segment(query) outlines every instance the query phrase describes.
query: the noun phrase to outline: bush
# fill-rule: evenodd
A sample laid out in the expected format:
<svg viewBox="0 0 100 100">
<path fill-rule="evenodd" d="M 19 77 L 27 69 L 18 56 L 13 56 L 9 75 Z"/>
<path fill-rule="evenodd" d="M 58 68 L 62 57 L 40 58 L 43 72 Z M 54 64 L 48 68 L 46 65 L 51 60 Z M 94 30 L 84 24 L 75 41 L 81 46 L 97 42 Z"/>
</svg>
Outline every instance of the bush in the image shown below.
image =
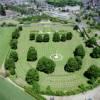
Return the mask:
<svg viewBox="0 0 100 100">
<path fill-rule="evenodd" d="M 89 55 L 93 58 L 100 58 L 100 47 L 97 47 L 93 48 L 93 50 L 91 54 Z"/>
<path fill-rule="evenodd" d="M 67 35 L 63 34 L 61 36 L 61 41 L 64 42 L 66 41 L 66 36 Z"/>
<path fill-rule="evenodd" d="M 9 57 L 10 58 L 12 58 L 16 63 L 18 60 L 18 55 L 16 51 L 11 51 Z"/>
<path fill-rule="evenodd" d="M 10 45 L 11 49 L 17 49 L 17 43 L 18 43 L 17 39 L 13 39 L 10 41 Z"/>
<path fill-rule="evenodd" d="M 73 33 L 69 32 L 66 34 L 66 39 L 69 40 L 71 40 L 73 35 L 71 34 Z"/>
<path fill-rule="evenodd" d="M 54 33 L 53 36 L 53 41 L 55 42 L 59 42 L 60 41 L 60 37 L 59 33 Z"/>
<path fill-rule="evenodd" d="M 93 46 L 97 45 L 96 39 L 97 38 L 93 37 L 89 39 L 85 42 L 85 43 L 87 47 L 95 47 Z"/>
<path fill-rule="evenodd" d="M 81 56 L 79 57 L 84 58 L 85 54 L 85 50 L 82 45 L 78 45 L 80 46 L 77 46 L 74 52 L 74 56 Z"/>
<path fill-rule="evenodd" d="M 36 34 L 32 33 L 30 35 L 30 40 L 35 40 L 35 35 Z"/>
<path fill-rule="evenodd" d="M 42 42 L 43 40 L 43 38 L 41 34 L 38 34 L 36 37 L 36 42 Z"/>
<path fill-rule="evenodd" d="M 12 34 L 12 39 L 18 39 L 20 35 L 18 30 L 16 29 Z"/>
<path fill-rule="evenodd" d="M 77 56 L 75 57 L 77 61 L 80 66 L 82 65 L 82 58 L 79 56 Z"/>
<path fill-rule="evenodd" d="M 13 68 L 14 70 L 15 68 L 15 63 L 13 59 L 11 58 L 9 58 L 5 60 L 5 65 L 4 63 L 5 69 L 9 70 Z"/>
<path fill-rule="evenodd" d="M 44 34 L 43 41 L 44 42 L 49 42 L 49 34 Z"/>
<path fill-rule="evenodd" d="M 34 47 L 30 47 L 27 54 L 27 61 L 36 61 L 37 59 L 37 52 Z"/>
<path fill-rule="evenodd" d="M 79 29 L 78 25 L 75 25 L 73 29 L 74 30 L 78 31 L 77 30 Z"/>
<path fill-rule="evenodd" d="M 93 79 L 94 78 L 95 79 L 99 77 L 100 77 L 100 68 L 94 65 L 92 65 L 87 69 L 89 70 L 85 71 L 84 76 L 88 78 L 89 79 Z"/>
<path fill-rule="evenodd" d="M 80 63 L 75 59 L 77 58 L 69 58 L 68 62 L 67 63 L 64 68 L 65 71 L 72 72 L 78 71 L 81 67 L 82 66 L 78 64 Z"/>
<path fill-rule="evenodd" d="M 38 71 L 39 71 L 49 74 L 54 72 L 55 68 L 56 64 L 55 66 L 54 60 L 53 62 L 52 60 L 45 57 L 43 57 L 38 61 L 37 66 L 38 67 L 36 67 Z"/>
<path fill-rule="evenodd" d="M 27 72 L 26 77 L 25 79 L 27 83 L 32 85 L 34 81 L 39 81 L 39 74 L 37 70 L 32 68 L 33 69 L 31 69 Z"/>
<path fill-rule="evenodd" d="M 19 26 L 18 29 L 20 31 L 24 30 L 23 29 L 22 26 Z"/>
</svg>

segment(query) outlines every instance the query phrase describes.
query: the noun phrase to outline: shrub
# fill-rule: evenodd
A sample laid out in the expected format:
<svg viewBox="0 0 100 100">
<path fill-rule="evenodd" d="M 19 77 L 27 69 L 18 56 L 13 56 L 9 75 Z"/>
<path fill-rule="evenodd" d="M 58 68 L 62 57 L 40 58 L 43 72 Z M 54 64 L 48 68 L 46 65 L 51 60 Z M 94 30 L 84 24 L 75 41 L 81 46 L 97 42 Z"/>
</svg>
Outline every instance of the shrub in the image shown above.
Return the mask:
<svg viewBox="0 0 100 100">
<path fill-rule="evenodd" d="M 71 40 L 73 35 L 71 34 L 73 33 L 69 32 L 66 34 L 66 39 L 69 40 Z"/>
<path fill-rule="evenodd" d="M 82 66 L 78 64 L 80 63 L 74 58 L 69 58 L 68 62 L 67 63 L 64 68 L 65 71 L 72 72 L 78 71 L 81 67 Z"/>
<path fill-rule="evenodd" d="M 75 25 L 73 29 L 74 30 L 78 30 L 79 29 L 78 25 Z"/>
<path fill-rule="evenodd" d="M 43 38 L 43 42 L 49 42 L 49 34 L 44 34 Z"/>
<path fill-rule="evenodd" d="M 43 40 L 43 38 L 41 34 L 38 34 L 36 37 L 36 42 L 42 42 Z"/>
<path fill-rule="evenodd" d="M 85 42 L 85 43 L 87 47 L 95 47 L 93 46 L 97 45 L 96 39 L 97 38 L 93 37 L 89 39 Z"/>
<path fill-rule="evenodd" d="M 10 58 L 12 58 L 16 63 L 18 60 L 18 55 L 16 51 L 11 51 L 9 57 Z"/>
<path fill-rule="evenodd" d="M 17 43 L 18 43 L 17 39 L 13 39 L 10 41 L 10 45 L 11 49 L 17 49 Z"/>
<path fill-rule="evenodd" d="M 66 36 L 67 35 L 63 34 L 61 36 L 61 41 L 64 42 L 66 41 Z"/>
<path fill-rule="evenodd" d="M 100 47 L 97 47 L 93 48 L 93 50 L 91 54 L 89 55 L 93 58 L 100 58 Z"/>
<path fill-rule="evenodd" d="M 32 33 L 30 35 L 30 40 L 35 40 L 35 35 L 36 34 Z"/>
<path fill-rule="evenodd" d="M 91 65 L 88 69 L 87 72 L 86 70 L 84 74 L 86 78 L 87 77 L 89 79 L 93 79 L 94 78 L 95 79 L 99 77 L 100 77 L 100 68 L 95 65 Z"/>
<path fill-rule="evenodd" d="M 85 50 L 82 45 L 78 45 L 80 46 L 77 46 L 74 52 L 74 56 L 81 56 L 79 57 L 84 58 L 85 54 Z"/>
<path fill-rule="evenodd" d="M 38 71 L 39 71 L 49 74 L 54 72 L 55 68 L 56 64 L 55 66 L 54 60 L 53 62 L 52 60 L 45 57 L 43 57 L 38 61 L 37 66 L 38 67 L 36 67 Z"/>
<path fill-rule="evenodd" d="M 22 26 L 19 26 L 18 29 L 20 31 L 24 30 L 23 29 Z"/>
<path fill-rule="evenodd" d="M 25 79 L 27 83 L 32 85 L 34 81 L 39 81 L 39 74 L 37 70 L 32 68 L 33 69 L 31 69 L 27 72 L 26 77 Z"/>
<path fill-rule="evenodd" d="M 77 56 L 75 57 L 79 65 L 82 65 L 82 58 L 79 56 Z"/>
<path fill-rule="evenodd" d="M 30 47 L 27 54 L 27 61 L 36 61 L 37 59 L 37 52 L 34 47 Z"/>
<path fill-rule="evenodd" d="M 12 34 L 12 39 L 18 39 L 20 35 L 18 30 L 16 29 Z"/>
<path fill-rule="evenodd" d="M 60 41 L 60 37 L 59 33 L 54 33 L 53 36 L 53 41 L 55 42 L 59 42 Z"/>
</svg>

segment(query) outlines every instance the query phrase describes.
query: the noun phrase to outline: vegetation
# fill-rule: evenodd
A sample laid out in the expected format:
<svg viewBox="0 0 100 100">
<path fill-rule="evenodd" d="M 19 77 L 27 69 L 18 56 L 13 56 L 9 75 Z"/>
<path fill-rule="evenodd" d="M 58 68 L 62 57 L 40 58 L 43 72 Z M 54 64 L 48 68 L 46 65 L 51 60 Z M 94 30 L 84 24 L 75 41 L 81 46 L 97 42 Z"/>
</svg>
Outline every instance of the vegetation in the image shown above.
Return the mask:
<svg viewBox="0 0 100 100">
<path fill-rule="evenodd" d="M 43 42 L 49 42 L 50 38 L 49 39 L 49 34 L 44 34 L 43 38 Z"/>
<path fill-rule="evenodd" d="M 4 6 L 0 4 L 0 15 L 5 16 L 6 16 L 6 12 Z"/>
<path fill-rule="evenodd" d="M 65 71 L 72 72 L 78 71 L 81 67 L 82 66 L 78 64 L 80 64 L 79 60 L 78 60 L 75 58 L 69 58 L 68 62 L 67 63 L 64 68 Z"/>
<path fill-rule="evenodd" d="M 80 46 L 77 46 L 74 52 L 74 56 L 81 56 L 79 57 L 84 58 L 85 54 L 85 51 L 82 45 L 78 45 Z"/>
<path fill-rule="evenodd" d="M 37 70 L 32 68 L 33 69 L 31 69 L 27 72 L 26 77 L 25 79 L 27 83 L 33 85 L 33 82 L 35 86 L 35 81 L 39 81 L 39 74 Z"/>
<path fill-rule="evenodd" d="M 43 38 L 41 34 L 38 34 L 36 37 L 36 42 L 43 42 Z"/>
<path fill-rule="evenodd" d="M 55 64 L 52 60 L 45 57 L 43 57 L 38 61 L 37 66 L 38 67 L 36 67 L 38 71 L 45 72 L 43 73 L 49 74 L 54 72 L 56 64 L 55 66 Z"/>
<path fill-rule="evenodd" d="M 19 61 L 18 60 L 18 55 L 16 51 L 11 51 L 9 57 L 10 59 L 11 57 L 14 61 L 15 62 Z"/>
<path fill-rule="evenodd" d="M 34 47 L 30 47 L 27 54 L 27 61 L 36 61 L 37 59 L 37 52 Z"/>
<path fill-rule="evenodd" d="M 59 32 L 58 34 L 57 32 L 53 34 L 53 41 L 56 42 L 60 42 L 60 37 Z"/>
<path fill-rule="evenodd" d="M 71 40 L 73 35 L 71 34 L 73 33 L 69 32 L 66 34 L 66 39 L 69 40 Z"/>
<path fill-rule="evenodd" d="M 35 34 L 34 33 L 30 33 L 30 40 L 35 40 Z"/>
</svg>

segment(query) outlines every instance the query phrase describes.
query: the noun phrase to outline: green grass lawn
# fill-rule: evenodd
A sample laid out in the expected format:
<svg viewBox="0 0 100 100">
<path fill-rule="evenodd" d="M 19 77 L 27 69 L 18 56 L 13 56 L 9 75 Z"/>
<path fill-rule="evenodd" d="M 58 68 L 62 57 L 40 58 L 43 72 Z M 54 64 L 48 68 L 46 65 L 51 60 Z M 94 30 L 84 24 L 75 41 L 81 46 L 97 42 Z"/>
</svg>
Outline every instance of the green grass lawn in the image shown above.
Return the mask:
<svg viewBox="0 0 100 100">
<path fill-rule="evenodd" d="M 85 47 L 86 53 L 86 55 L 83 61 L 83 65 L 81 70 L 74 73 L 69 73 L 64 71 L 64 66 L 66 63 L 69 57 L 73 57 L 73 52 L 75 49 L 79 44 L 83 44 L 84 47 L 84 41 L 79 36 L 79 32 L 78 34 L 75 30 L 74 32 L 73 29 L 71 26 L 59 24 L 60 23 L 48 24 L 42 24 L 38 23 L 36 24 L 32 24 L 32 26 L 28 27 L 24 27 L 18 42 L 18 49 L 17 51 L 19 56 L 19 60 L 16 64 L 16 68 L 17 76 L 23 80 L 24 80 L 27 72 L 30 68 L 36 68 L 37 61 L 35 62 L 30 63 L 26 61 L 27 57 L 27 52 L 30 46 L 31 46 L 35 47 L 38 53 L 38 59 L 42 57 L 42 56 L 46 56 L 46 57 L 50 58 L 50 55 L 55 53 L 56 51 L 62 55 L 63 57 L 64 58 L 60 61 L 54 63 L 56 63 L 56 68 L 54 73 L 48 75 L 41 72 L 39 72 L 40 76 L 40 80 L 39 83 L 41 87 L 41 91 L 42 89 L 44 91 L 48 85 L 52 88 L 53 91 L 58 91 L 56 90 L 63 91 L 68 91 L 76 89 L 80 84 L 86 84 L 87 86 L 87 80 L 83 75 L 84 71 L 92 64 L 96 64 L 98 67 L 100 64 L 100 59 L 96 59 L 96 60 L 89 57 L 89 53 L 90 53 L 92 49 L 86 48 Z M 29 41 L 29 37 L 30 31 L 34 31 L 32 30 L 38 30 L 46 32 L 51 31 L 50 37 L 52 38 L 52 31 L 67 30 L 65 31 L 72 32 L 73 34 L 73 39 L 65 42 L 56 43 L 52 42 L 52 40 L 51 39 L 49 43 L 37 43 L 33 41 Z"/>
<path fill-rule="evenodd" d="M 22 91 L 7 81 L 3 79 L 0 78 L 0 100 L 35 100 L 35 99 L 26 93 Z"/>
<path fill-rule="evenodd" d="M 3 61 L 4 63 L 4 59 L 5 59 L 8 52 L 10 48 L 9 44 L 11 37 L 11 35 L 13 31 L 15 28 L 9 27 L 10 28 L 6 27 L 0 27 L 0 66 L 1 68 Z"/>
</svg>

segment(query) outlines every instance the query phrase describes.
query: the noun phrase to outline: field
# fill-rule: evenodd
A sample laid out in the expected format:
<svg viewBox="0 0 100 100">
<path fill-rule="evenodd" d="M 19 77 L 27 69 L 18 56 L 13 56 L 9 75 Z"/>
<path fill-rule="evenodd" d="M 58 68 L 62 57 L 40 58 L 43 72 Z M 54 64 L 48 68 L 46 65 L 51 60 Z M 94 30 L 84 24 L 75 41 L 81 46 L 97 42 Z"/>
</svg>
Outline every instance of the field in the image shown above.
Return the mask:
<svg viewBox="0 0 100 100">
<path fill-rule="evenodd" d="M 18 78 L 20 78 L 22 81 L 22 83 L 25 79 L 26 74 L 29 69 L 32 68 L 36 68 L 37 62 L 27 62 L 26 57 L 27 59 L 27 52 L 30 46 L 31 46 L 35 47 L 38 53 L 38 59 L 42 57 L 42 56 L 46 56 L 46 57 L 50 58 L 51 55 L 56 53 L 56 52 L 62 55 L 63 59 L 60 61 L 56 61 L 56 68 L 54 73 L 48 75 L 41 72 L 39 72 L 40 76 L 40 80 L 39 83 L 42 91 L 45 91 L 46 87 L 49 86 L 50 86 L 53 91 L 70 91 L 78 88 L 79 85 L 83 84 L 87 85 L 87 80 L 83 75 L 84 71 L 86 71 L 88 67 L 92 64 L 96 64 L 98 67 L 100 64 L 99 59 L 95 59 L 97 60 L 90 58 L 90 56 L 89 55 L 92 49 L 86 48 L 83 41 L 80 37 L 78 32 L 74 31 L 73 30 L 72 26 L 65 25 L 58 23 L 39 23 L 35 23 L 29 26 L 23 27 L 23 32 L 22 30 L 21 35 L 18 41 L 18 47 L 17 51 L 19 56 L 19 59 L 17 63 L 16 64 L 16 70 Z M 69 73 L 64 71 L 64 66 L 66 63 L 69 57 L 73 57 L 73 52 L 75 49 L 79 44 L 83 44 L 83 45 L 85 48 L 86 54 L 85 58 L 83 60 L 83 65 L 81 70 L 73 73 Z M 36 30 L 42 31 L 45 33 L 50 32 L 50 38 L 51 38 L 50 42 L 46 43 L 37 43 L 34 41 L 30 41 L 29 39 L 29 35 L 31 31 L 33 31 Z M 52 35 L 54 31 L 58 31 L 60 30 L 64 30 L 68 32 L 72 32 L 73 34 L 73 39 L 65 42 L 56 43 L 52 42 Z"/>
<path fill-rule="evenodd" d="M 10 83 L 5 80 L 0 78 L 0 100 L 35 100 L 35 99 L 26 93 L 22 91 L 16 87 L 14 86 Z"/>
<path fill-rule="evenodd" d="M 2 66 L 2 62 L 3 63 L 10 48 L 9 44 L 9 40 L 10 42 L 12 31 L 16 28 L 8 27 L 10 28 L 4 27 L 6 28 L 2 27 L 4 28 L 0 27 L 0 68 Z"/>
</svg>

